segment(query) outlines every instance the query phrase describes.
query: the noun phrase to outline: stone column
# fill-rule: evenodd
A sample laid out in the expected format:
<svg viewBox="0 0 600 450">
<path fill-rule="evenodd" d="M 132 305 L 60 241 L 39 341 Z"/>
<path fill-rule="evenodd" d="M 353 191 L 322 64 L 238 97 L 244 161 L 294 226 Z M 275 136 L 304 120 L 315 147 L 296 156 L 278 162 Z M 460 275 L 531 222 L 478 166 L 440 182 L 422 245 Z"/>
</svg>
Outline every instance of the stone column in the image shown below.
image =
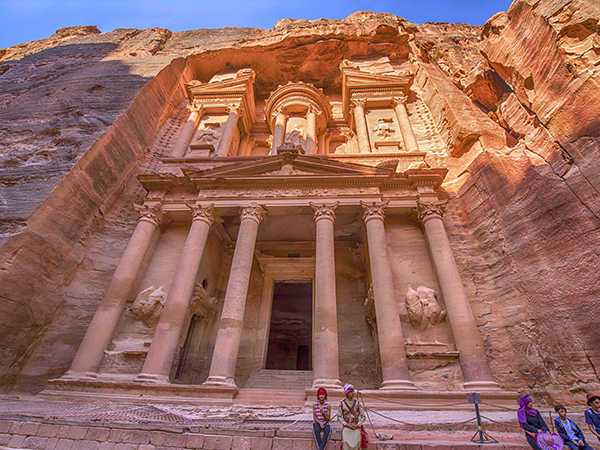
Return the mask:
<svg viewBox="0 0 600 450">
<path fill-rule="evenodd" d="M 111 340 L 146 254 L 162 220 L 162 211 L 160 205 L 151 206 L 146 205 L 138 208 L 140 213 L 140 219 L 123 255 L 115 271 L 105 294 L 90 324 L 77 352 L 69 370 L 63 377 L 76 379 L 83 378 L 95 378 L 105 351 Z"/>
<path fill-rule="evenodd" d="M 280 109 L 277 113 L 275 124 L 275 127 L 273 131 L 273 140 L 270 155 L 277 155 L 277 148 L 284 142 L 286 123 L 286 116 Z"/>
<path fill-rule="evenodd" d="M 465 389 L 498 389 L 498 385 L 495 383 L 484 352 L 483 343 L 468 301 L 466 297 L 460 275 L 442 219 L 446 202 L 426 203 L 419 202 L 417 210 L 419 219 L 423 224 L 429 249 L 438 278 L 447 311 L 452 332 L 459 355 L 462 370 L 466 381 L 464 385 Z"/>
<path fill-rule="evenodd" d="M 178 265 L 174 278 L 169 289 L 168 295 L 141 372 L 137 377 L 136 381 L 144 382 L 145 381 L 165 383 L 169 382 L 169 374 L 191 298 L 201 260 L 210 228 L 216 219 L 212 203 L 208 206 L 193 205 L 189 207 L 192 211 L 192 222 Z"/>
<path fill-rule="evenodd" d="M 409 378 L 408 364 L 395 291 L 384 226 L 384 212 L 388 202 L 371 204 L 360 201 L 363 208 L 362 218 L 365 222 L 367 238 L 378 336 L 383 381 L 381 389 L 416 389 Z"/>
<path fill-rule="evenodd" d="M 365 115 L 364 107 L 367 101 L 363 99 L 356 99 L 352 100 L 353 110 L 354 117 L 360 153 L 366 153 L 371 152 Z"/>
<path fill-rule="evenodd" d="M 316 223 L 316 253 L 314 331 L 314 377 L 313 388 L 323 387 L 332 388 L 340 388 L 339 367 L 336 287 L 335 264 L 334 229 L 335 212 L 340 202 L 329 204 L 316 204 L 311 202 L 310 206 L 314 209 L 314 219 Z"/>
<path fill-rule="evenodd" d="M 320 154 L 325 154 L 325 146 L 327 130 L 326 130 L 318 136 L 318 146 L 317 153 Z"/>
<path fill-rule="evenodd" d="M 239 111 L 238 107 L 230 106 L 228 108 L 229 112 L 229 116 L 227 121 L 222 135 L 215 153 L 215 157 L 223 157 L 229 155 L 231 145 L 234 137 L 235 129 L 237 125 Z"/>
<path fill-rule="evenodd" d="M 172 155 L 172 157 L 179 158 L 185 156 L 189 145 L 203 112 L 203 108 L 188 106 L 190 113 L 189 117 L 175 145 Z"/>
<path fill-rule="evenodd" d="M 260 206 L 254 204 L 242 209 L 240 216 L 241 222 L 236 243 L 218 331 L 208 378 L 204 384 L 211 386 L 218 386 L 230 388 L 236 388 L 234 378 L 237 359 L 243 328 L 243 320 L 246 303 L 246 299 L 254 254 L 255 245 L 259 224 L 262 219 L 264 211 Z"/>
<path fill-rule="evenodd" d="M 310 107 L 307 113 L 306 145 L 305 154 L 309 155 L 316 153 L 316 120 L 317 112 L 314 108 Z"/>
<path fill-rule="evenodd" d="M 406 97 L 402 98 L 394 98 L 392 102 L 400 127 L 400 129 L 406 149 L 411 152 L 418 152 L 419 148 L 413 131 L 405 104 L 406 100 Z"/>
<path fill-rule="evenodd" d="M 250 136 L 247 134 L 245 134 L 241 137 L 239 147 L 237 152 L 237 156 L 246 156 L 250 140 Z"/>
</svg>

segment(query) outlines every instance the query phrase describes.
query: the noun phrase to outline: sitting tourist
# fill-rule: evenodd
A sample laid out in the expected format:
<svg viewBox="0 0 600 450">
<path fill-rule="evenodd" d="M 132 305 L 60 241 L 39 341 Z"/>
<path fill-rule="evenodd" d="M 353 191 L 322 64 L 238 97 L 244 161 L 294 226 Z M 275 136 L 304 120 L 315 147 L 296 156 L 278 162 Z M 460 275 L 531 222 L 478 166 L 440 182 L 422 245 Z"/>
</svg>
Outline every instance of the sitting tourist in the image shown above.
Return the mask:
<svg viewBox="0 0 600 450">
<path fill-rule="evenodd" d="M 565 407 L 560 405 L 556 405 L 554 410 L 558 413 L 559 417 L 555 419 L 555 424 L 557 432 L 563 440 L 565 445 L 574 450 L 594 450 L 586 443 L 584 435 L 582 431 L 575 422 L 567 418 L 567 411 Z"/>
<path fill-rule="evenodd" d="M 327 392 L 325 388 L 320 387 L 317 392 L 317 399 L 313 405 L 313 417 L 314 421 L 313 426 L 313 432 L 317 446 L 317 450 L 324 450 L 326 449 L 331 430 L 329 422 L 331 413 L 330 405 L 327 401 Z M 321 433 L 323 434 L 321 438 Z"/>
<path fill-rule="evenodd" d="M 543 432 L 549 433 L 549 429 L 538 410 L 537 410 L 532 407 L 532 400 L 527 395 L 522 395 L 519 400 L 519 407 L 517 414 L 519 425 L 524 429 L 528 444 L 535 450 L 541 450 L 538 445 L 536 439 L 538 433 Z"/>
<path fill-rule="evenodd" d="M 337 413 L 337 418 L 343 427 L 342 430 L 342 450 L 358 450 L 361 446 L 361 427 L 364 423 L 366 419 L 365 414 L 358 401 L 355 397 L 356 393 L 353 385 L 347 383 L 344 387 L 344 393 L 346 398 L 341 401 L 339 409 Z"/>
<path fill-rule="evenodd" d="M 591 408 L 585 411 L 585 420 L 591 432 L 600 440 L 600 395 L 594 394 L 587 394 L 587 404 Z"/>
</svg>

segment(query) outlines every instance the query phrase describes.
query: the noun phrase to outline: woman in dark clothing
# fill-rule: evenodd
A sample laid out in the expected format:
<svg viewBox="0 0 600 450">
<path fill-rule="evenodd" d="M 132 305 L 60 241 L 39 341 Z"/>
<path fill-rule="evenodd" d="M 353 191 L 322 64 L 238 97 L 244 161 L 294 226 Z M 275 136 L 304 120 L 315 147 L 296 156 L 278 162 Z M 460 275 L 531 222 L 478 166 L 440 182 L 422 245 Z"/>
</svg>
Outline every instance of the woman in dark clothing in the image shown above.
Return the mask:
<svg viewBox="0 0 600 450">
<path fill-rule="evenodd" d="M 525 432 L 528 444 L 535 450 L 541 450 L 536 441 L 536 437 L 539 432 L 549 432 L 549 429 L 538 410 L 532 408 L 532 401 L 527 395 L 522 395 L 519 400 L 519 404 L 520 406 L 517 413 L 519 424 L 524 430 Z"/>
<path fill-rule="evenodd" d="M 575 422 L 567 418 L 567 411 L 564 406 L 556 405 L 555 410 L 560 416 L 554 420 L 557 432 L 563 440 L 565 445 L 572 450 L 593 450 L 593 448 L 586 443 L 584 435 L 582 431 Z"/>
</svg>

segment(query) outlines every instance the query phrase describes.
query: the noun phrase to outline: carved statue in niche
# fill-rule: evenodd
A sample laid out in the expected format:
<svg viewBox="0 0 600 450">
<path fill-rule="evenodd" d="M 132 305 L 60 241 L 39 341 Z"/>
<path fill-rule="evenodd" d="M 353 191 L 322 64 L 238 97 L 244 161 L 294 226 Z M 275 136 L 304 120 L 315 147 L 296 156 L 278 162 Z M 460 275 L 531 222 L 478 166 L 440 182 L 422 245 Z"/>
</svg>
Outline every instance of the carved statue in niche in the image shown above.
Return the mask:
<svg viewBox="0 0 600 450">
<path fill-rule="evenodd" d="M 165 302 L 168 294 L 162 289 L 162 286 L 157 289 L 151 286 L 138 294 L 131 307 L 131 311 L 135 314 L 136 317 L 149 327 L 156 325 L 160 317 Z"/>
<path fill-rule="evenodd" d="M 409 320 L 412 326 L 418 331 L 422 331 L 431 326 L 436 325 L 444 321 L 447 314 L 446 310 L 443 311 L 436 298 L 436 294 L 434 290 L 421 285 L 415 290 L 409 286 L 406 296 L 406 304 Z"/>
<path fill-rule="evenodd" d="M 374 132 L 380 137 L 385 138 L 383 139 L 390 137 L 396 130 L 389 124 L 393 123 L 393 118 L 382 118 L 384 117 L 378 119 L 377 123 L 372 130 Z"/>
</svg>

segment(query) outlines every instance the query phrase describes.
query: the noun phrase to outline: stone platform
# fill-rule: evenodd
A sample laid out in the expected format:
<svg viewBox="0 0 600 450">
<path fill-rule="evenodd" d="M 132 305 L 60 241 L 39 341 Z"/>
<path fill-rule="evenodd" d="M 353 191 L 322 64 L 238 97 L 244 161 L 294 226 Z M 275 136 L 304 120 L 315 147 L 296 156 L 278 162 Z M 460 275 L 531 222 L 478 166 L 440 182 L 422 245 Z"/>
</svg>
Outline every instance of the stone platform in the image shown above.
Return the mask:
<svg viewBox="0 0 600 450">
<path fill-rule="evenodd" d="M 218 449 L 294 450 L 315 448 L 310 429 L 312 417 L 309 407 L 285 407 L 205 406 L 194 404 L 144 403 L 96 401 L 56 401 L 30 397 L 5 397 L 0 397 L 0 449 L 75 450 L 137 450 Z M 474 411 L 447 411 L 433 410 L 423 411 L 373 408 L 369 415 L 375 432 L 369 422 L 366 427 L 370 437 L 369 449 L 392 450 L 472 449 L 483 447 L 489 450 L 529 449 L 516 423 L 516 414 L 512 411 L 494 411 L 483 405 L 483 414 L 494 421 L 484 420 L 484 428 L 500 443 L 480 445 L 469 442 L 477 430 Z M 329 449 L 339 448 L 340 424 L 332 422 L 333 433 Z M 393 436 L 391 440 L 379 441 L 374 432 Z"/>
</svg>

